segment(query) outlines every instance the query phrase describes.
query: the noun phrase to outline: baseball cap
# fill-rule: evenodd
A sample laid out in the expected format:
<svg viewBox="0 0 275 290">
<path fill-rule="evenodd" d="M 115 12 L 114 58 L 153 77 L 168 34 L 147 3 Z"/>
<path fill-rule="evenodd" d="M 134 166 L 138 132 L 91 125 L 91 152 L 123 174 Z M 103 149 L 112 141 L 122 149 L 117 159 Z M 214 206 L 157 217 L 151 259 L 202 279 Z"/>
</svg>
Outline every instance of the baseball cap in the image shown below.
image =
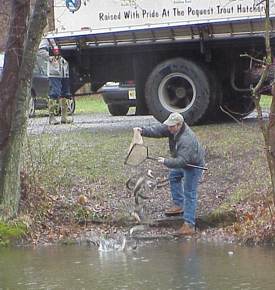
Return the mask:
<svg viewBox="0 0 275 290">
<path fill-rule="evenodd" d="M 163 123 L 168 126 L 174 126 L 179 123 L 183 123 L 184 121 L 184 119 L 182 115 L 176 112 L 172 113 L 169 116 Z"/>
</svg>

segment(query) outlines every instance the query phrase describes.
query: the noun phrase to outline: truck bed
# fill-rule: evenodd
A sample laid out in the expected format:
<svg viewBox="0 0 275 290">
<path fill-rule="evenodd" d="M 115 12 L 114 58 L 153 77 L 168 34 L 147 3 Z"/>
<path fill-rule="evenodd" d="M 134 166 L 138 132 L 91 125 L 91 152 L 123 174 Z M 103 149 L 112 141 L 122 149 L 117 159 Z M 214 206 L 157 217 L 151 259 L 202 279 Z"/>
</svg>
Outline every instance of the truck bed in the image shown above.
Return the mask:
<svg viewBox="0 0 275 290">
<path fill-rule="evenodd" d="M 83 31 L 83 34 L 74 35 L 63 33 L 56 34 L 52 33 L 48 34 L 48 39 L 54 39 L 57 45 L 64 46 L 77 46 L 102 47 L 111 46 L 130 45 L 154 43 L 165 43 L 191 41 L 194 41 L 202 39 L 206 41 L 223 39 L 253 37 L 262 37 L 265 30 L 265 28 L 263 20 L 258 19 L 249 20 L 221 23 L 212 23 L 189 25 L 170 27 L 155 28 L 124 31 L 99 33 L 92 33 Z M 275 23 L 275 18 L 271 18 L 271 34 L 273 38 L 273 35 Z"/>
<path fill-rule="evenodd" d="M 154 1 L 142 0 L 122 0 L 84 1 L 87 5 L 82 4 L 79 9 L 73 13 L 63 5 L 65 1 L 55 0 L 55 30 L 47 36 L 55 40 L 57 44 L 63 46 L 72 45 L 96 47 L 105 46 L 131 45 L 153 43 L 166 43 L 188 41 L 222 39 L 244 37 L 262 37 L 265 30 L 264 20 L 265 16 L 263 3 L 259 5 L 255 4 L 255 0 L 230 0 L 226 1 L 214 0 L 158 0 Z M 272 0 L 270 2 L 271 29 L 273 30 L 275 18 L 275 6 Z"/>
</svg>

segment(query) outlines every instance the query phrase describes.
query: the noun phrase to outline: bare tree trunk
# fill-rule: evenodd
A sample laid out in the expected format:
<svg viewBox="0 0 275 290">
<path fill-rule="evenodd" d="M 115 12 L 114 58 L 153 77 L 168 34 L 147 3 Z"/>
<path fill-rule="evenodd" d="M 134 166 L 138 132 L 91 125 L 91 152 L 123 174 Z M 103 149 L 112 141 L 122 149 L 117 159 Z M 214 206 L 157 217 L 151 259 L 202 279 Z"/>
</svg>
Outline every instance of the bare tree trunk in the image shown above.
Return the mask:
<svg viewBox="0 0 275 290">
<path fill-rule="evenodd" d="M 27 123 L 27 111 L 29 99 L 28 94 L 37 51 L 46 22 L 47 6 L 47 0 L 37 0 L 35 6 L 31 20 L 28 19 L 30 8 L 30 0 L 13 0 L 13 8 L 11 24 L 6 53 L 7 58 L 2 80 L 0 84 L 0 92 L 1 96 L 0 101 L 0 215 L 3 218 L 8 218 L 13 216 L 17 213 L 20 196 L 20 164 L 22 148 L 25 140 Z"/>
<path fill-rule="evenodd" d="M 10 24 L 9 34 L 6 49 L 5 60 L 6 64 L 4 68 L 2 79 L 0 86 L 1 97 L 0 100 L 0 197 L 1 207 L 5 207 L 3 203 L 4 199 L 4 193 L 7 189 L 6 179 L 10 178 L 14 179 L 14 184 L 18 185 L 19 181 L 18 173 L 12 174 L 12 173 L 8 165 L 9 161 L 9 150 L 11 146 L 11 133 L 12 121 L 14 114 L 16 103 L 16 92 L 19 79 L 19 69 L 22 64 L 24 39 L 25 39 L 27 31 L 26 20 L 29 14 L 29 3 L 27 0 L 21 2 L 17 1 L 13 1 L 12 6 L 12 18 Z M 18 193 L 18 188 L 14 195 L 15 199 Z M 13 196 L 11 193 L 11 199 Z"/>
<path fill-rule="evenodd" d="M 266 148 L 266 156 L 269 168 L 272 186 L 272 190 L 273 202 L 275 202 L 275 85 L 274 80 L 272 86 L 272 102 L 270 110 L 269 123 L 268 125 L 264 122 L 262 114 L 262 110 L 260 105 L 260 101 L 261 97 L 259 91 L 268 74 L 268 72 L 272 63 L 272 56 L 270 42 L 270 32 L 271 28 L 269 11 L 270 7 L 269 0 L 266 0 L 265 3 L 266 4 L 265 11 L 266 15 L 265 20 L 265 44 L 266 52 L 265 67 L 260 79 L 256 87 L 252 91 L 252 95 L 254 96 L 256 108 L 257 109 L 258 117 L 259 124 L 263 135 Z"/>
<path fill-rule="evenodd" d="M 275 84 L 273 84 L 272 87 L 272 101 L 270 109 L 269 120 L 269 128 L 268 126 L 269 134 L 269 146 L 270 144 L 269 150 L 272 156 L 275 157 Z"/>
<path fill-rule="evenodd" d="M 271 176 L 272 184 L 272 188 L 273 200 L 275 204 L 275 85 L 273 81 L 272 88 L 272 101 L 270 109 L 269 118 L 269 122 L 267 130 L 268 138 L 268 143 L 267 157 L 268 159 Z"/>
<path fill-rule="evenodd" d="M 271 148 L 273 143 L 274 143 L 275 138 L 274 129 L 275 131 L 274 124 L 275 106 L 274 101 L 275 95 L 274 82 L 273 80 L 272 89 L 272 103 L 270 109 L 269 123 L 268 126 L 262 126 L 262 130 L 265 141 L 266 149 L 267 147 L 266 153 L 269 169 L 271 178 L 273 202 L 275 202 L 275 156 L 272 152 Z M 266 0 L 266 14 L 265 35 L 266 57 L 266 63 L 267 61 L 266 69 L 266 73 L 268 73 L 268 71 L 272 63 L 272 55 L 270 43 L 270 35 L 271 27 L 269 11 L 270 7 L 270 1 Z"/>
<path fill-rule="evenodd" d="M 49 11 L 48 18 L 48 31 L 53 31 L 55 30 L 54 13 L 54 0 L 48 0 L 48 7 Z"/>
<path fill-rule="evenodd" d="M 7 35 L 8 29 L 7 31 L 8 24 L 10 20 L 11 10 L 10 0 L 1 0 L 0 3 L 0 51 L 4 51 L 5 43 L 6 43 Z"/>
</svg>

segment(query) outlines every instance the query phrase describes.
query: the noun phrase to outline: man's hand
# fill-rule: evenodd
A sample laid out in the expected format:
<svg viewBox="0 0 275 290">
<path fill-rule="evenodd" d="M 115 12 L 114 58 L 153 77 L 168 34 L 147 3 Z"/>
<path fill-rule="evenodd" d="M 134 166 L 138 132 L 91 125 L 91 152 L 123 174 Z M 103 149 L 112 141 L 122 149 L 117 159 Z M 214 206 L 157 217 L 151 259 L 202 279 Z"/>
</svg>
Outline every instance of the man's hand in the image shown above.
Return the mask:
<svg viewBox="0 0 275 290">
<path fill-rule="evenodd" d="M 165 158 L 161 157 L 157 157 L 157 161 L 162 164 L 164 163 Z"/>
</svg>

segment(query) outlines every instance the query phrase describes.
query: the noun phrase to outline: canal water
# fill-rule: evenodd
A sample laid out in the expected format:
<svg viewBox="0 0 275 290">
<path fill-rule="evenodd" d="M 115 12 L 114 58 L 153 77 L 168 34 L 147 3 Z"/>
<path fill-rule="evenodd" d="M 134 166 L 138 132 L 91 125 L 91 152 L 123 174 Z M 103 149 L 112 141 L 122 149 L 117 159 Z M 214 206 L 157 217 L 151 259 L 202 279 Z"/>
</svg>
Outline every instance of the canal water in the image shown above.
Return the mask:
<svg viewBox="0 0 275 290">
<path fill-rule="evenodd" d="M 101 252 L 96 247 L 80 246 L 71 246 L 45 247 L 32 249 L 26 248 L 0 249 L 0 289 L 10 290 L 31 289 L 37 290 L 42 289 L 87 289 L 118 290 L 131 289 L 151 290 L 161 289 L 165 290 L 184 289 L 208 289 L 212 290 L 243 289 L 275 290 L 275 248 L 252 248 L 233 245 L 218 245 L 201 242 L 185 241 L 164 241 L 144 244 L 136 249 L 129 248 L 124 251 Z"/>
</svg>

